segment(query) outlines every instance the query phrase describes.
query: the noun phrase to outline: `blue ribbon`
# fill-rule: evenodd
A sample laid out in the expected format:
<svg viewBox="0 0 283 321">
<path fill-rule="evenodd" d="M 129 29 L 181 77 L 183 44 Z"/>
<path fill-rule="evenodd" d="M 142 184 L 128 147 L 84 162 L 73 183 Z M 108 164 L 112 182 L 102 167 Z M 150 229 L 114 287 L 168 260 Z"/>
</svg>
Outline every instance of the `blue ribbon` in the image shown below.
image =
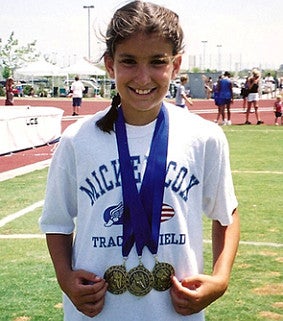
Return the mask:
<svg viewBox="0 0 283 321">
<path fill-rule="evenodd" d="M 163 104 L 158 115 L 152 141 L 146 168 L 141 186 L 140 193 L 138 192 L 134 176 L 133 166 L 131 162 L 127 138 L 126 128 L 122 108 L 118 108 L 118 118 L 115 124 L 116 137 L 117 141 L 122 182 L 122 189 L 124 206 L 123 219 L 123 236 L 122 253 L 124 257 L 127 257 L 135 243 L 138 256 L 141 256 L 144 246 L 147 246 L 152 254 L 156 254 L 158 249 L 158 244 L 162 206 L 163 202 L 164 186 L 166 174 L 166 169 L 169 123 L 167 110 Z"/>
</svg>

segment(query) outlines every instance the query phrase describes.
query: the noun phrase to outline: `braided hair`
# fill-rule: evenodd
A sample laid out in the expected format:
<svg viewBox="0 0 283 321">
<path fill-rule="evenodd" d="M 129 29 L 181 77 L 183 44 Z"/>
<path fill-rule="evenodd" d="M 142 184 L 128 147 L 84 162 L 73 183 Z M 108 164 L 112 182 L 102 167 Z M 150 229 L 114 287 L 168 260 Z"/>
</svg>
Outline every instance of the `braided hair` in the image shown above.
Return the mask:
<svg viewBox="0 0 283 321">
<path fill-rule="evenodd" d="M 118 115 L 118 114 L 117 110 L 121 102 L 121 99 L 119 93 L 118 93 L 112 98 L 111 107 L 106 115 L 97 121 L 96 124 L 102 131 L 109 133 L 114 130 L 114 124 L 117 119 Z"/>
</svg>

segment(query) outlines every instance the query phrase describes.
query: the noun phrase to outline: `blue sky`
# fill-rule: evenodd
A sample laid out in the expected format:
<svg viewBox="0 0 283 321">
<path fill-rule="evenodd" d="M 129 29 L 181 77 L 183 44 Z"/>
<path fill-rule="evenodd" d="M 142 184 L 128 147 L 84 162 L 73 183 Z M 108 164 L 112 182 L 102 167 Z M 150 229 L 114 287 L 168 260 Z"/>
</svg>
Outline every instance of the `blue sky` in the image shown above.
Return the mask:
<svg viewBox="0 0 283 321">
<path fill-rule="evenodd" d="M 265 68 L 278 68 L 283 62 L 282 20 L 283 0 L 216 0 L 212 1 L 204 0 L 152 0 L 152 2 L 164 5 L 178 13 L 186 36 L 186 52 L 184 58 L 184 68 L 192 64 L 192 57 L 189 61 L 189 55 L 195 57 L 197 65 L 201 65 L 204 57 L 206 67 L 215 67 L 220 65 L 222 69 L 233 69 L 243 67 L 261 66 Z M 88 27 L 87 10 L 83 9 L 83 5 L 94 5 L 95 8 L 91 10 L 91 56 L 96 59 L 103 51 L 104 47 L 95 36 L 94 30 L 104 30 L 114 11 L 128 1 L 114 0 L 28 0 L 1 0 L 0 22 L 0 36 L 4 43 L 11 32 L 15 31 L 15 36 L 23 45 L 37 39 L 37 47 L 40 52 L 51 55 L 60 65 L 72 63 L 79 57 L 88 56 Z M 201 41 L 208 41 L 205 45 Z"/>
</svg>

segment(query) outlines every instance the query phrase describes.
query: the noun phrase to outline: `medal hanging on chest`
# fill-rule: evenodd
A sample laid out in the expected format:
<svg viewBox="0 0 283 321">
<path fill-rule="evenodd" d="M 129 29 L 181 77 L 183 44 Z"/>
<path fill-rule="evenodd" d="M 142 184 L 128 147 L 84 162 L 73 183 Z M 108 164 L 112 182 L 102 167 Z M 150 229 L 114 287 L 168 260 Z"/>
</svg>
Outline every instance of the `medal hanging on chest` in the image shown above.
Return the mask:
<svg viewBox="0 0 283 321">
<path fill-rule="evenodd" d="M 164 262 L 158 262 L 157 259 L 154 268 L 152 272 L 154 279 L 153 288 L 158 291 L 164 291 L 170 288 L 172 283 L 171 280 L 171 276 L 174 275 L 174 269 L 172 265 L 168 263 Z"/>
<path fill-rule="evenodd" d="M 108 291 L 114 294 L 121 294 L 127 291 L 128 285 L 128 278 L 125 263 L 122 265 L 118 265 L 112 266 L 106 270 L 104 274 L 104 278 L 108 284 Z"/>
<path fill-rule="evenodd" d="M 128 256 L 133 246 L 135 245 L 139 260 L 139 265 L 126 273 L 125 264 L 120 266 L 111 266 L 105 273 L 105 279 L 109 283 L 108 290 L 116 295 L 125 292 L 127 288 L 129 292 L 137 296 L 143 296 L 150 292 L 152 288 L 158 291 L 164 291 L 171 287 L 171 275 L 174 274 L 174 268 L 168 263 L 162 262 L 158 262 L 157 257 L 158 245 L 165 180 L 168 143 L 168 135 L 169 127 L 167 109 L 163 105 L 158 116 L 152 140 L 146 168 L 141 187 L 140 192 L 138 192 L 135 180 L 133 168 L 130 157 L 124 118 L 121 107 L 118 110 L 118 118 L 115 124 L 116 137 L 117 141 L 122 182 L 123 200 L 124 205 L 123 220 L 123 237 L 122 252 L 124 259 Z M 142 265 L 142 250 L 146 246 L 155 258 L 155 265 L 152 273 Z"/>
</svg>

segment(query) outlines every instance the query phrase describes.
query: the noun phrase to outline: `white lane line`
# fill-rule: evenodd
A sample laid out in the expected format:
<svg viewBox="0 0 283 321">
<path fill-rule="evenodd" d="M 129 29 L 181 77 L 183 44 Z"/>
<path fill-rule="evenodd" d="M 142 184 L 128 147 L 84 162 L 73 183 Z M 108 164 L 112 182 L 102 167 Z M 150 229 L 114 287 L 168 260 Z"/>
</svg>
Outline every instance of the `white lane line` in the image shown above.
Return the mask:
<svg viewBox="0 0 283 321">
<path fill-rule="evenodd" d="M 270 174 L 283 175 L 283 172 L 281 171 L 260 171 L 244 170 L 232 170 L 232 173 L 238 173 L 242 174 L 240 173 L 247 174 Z"/>
<path fill-rule="evenodd" d="M 31 212 L 36 209 L 44 205 L 44 200 L 42 200 L 40 201 L 35 203 L 15 213 L 9 215 L 0 220 L 0 227 L 2 227 L 6 225 L 8 223 L 30 212 Z"/>
</svg>

